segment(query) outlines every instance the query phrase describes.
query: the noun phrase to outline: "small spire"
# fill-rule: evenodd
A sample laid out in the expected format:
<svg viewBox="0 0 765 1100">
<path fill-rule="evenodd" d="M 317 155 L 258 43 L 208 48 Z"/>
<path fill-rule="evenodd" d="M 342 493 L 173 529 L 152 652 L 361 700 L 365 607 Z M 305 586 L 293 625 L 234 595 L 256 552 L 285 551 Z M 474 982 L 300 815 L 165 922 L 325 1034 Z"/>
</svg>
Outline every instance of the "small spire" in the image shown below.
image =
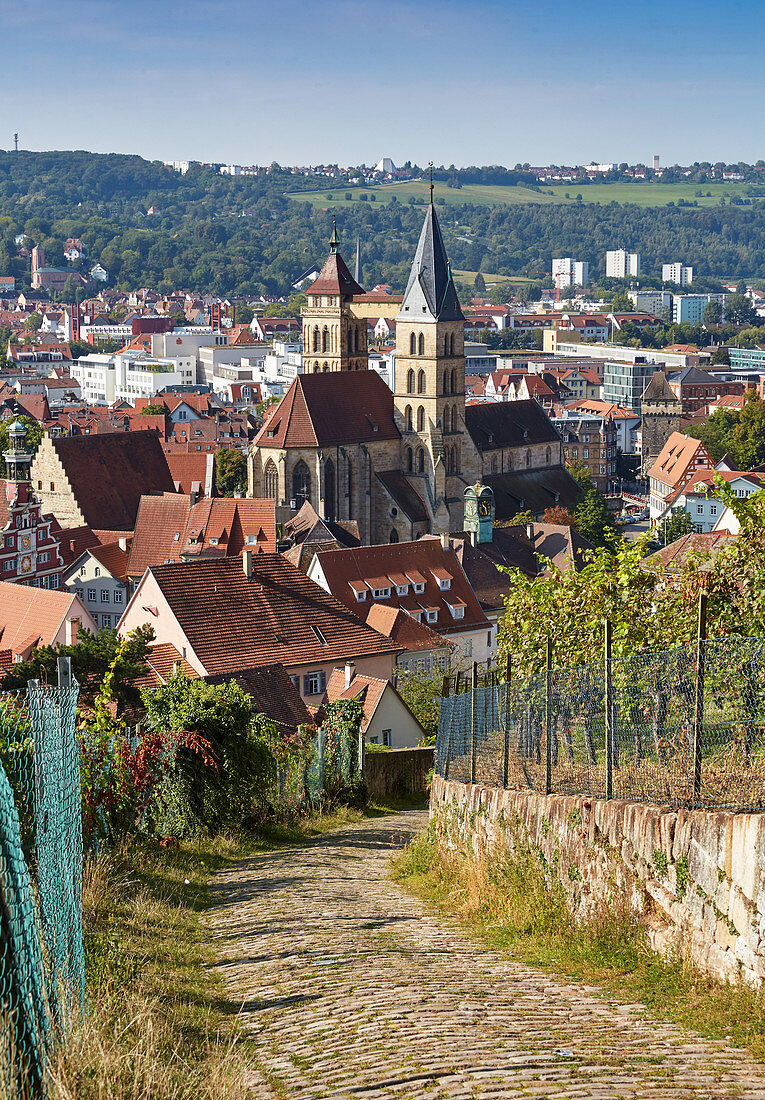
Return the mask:
<svg viewBox="0 0 765 1100">
<path fill-rule="evenodd" d="M 434 195 L 433 172 L 434 166 L 432 161 L 429 162 L 430 190 L 430 205 L 432 206 L 434 202 Z"/>
<path fill-rule="evenodd" d="M 337 217 L 333 216 L 333 230 L 332 235 L 330 239 L 330 246 L 332 255 L 337 253 L 337 251 L 339 242 L 337 232 L 336 222 L 336 218 Z"/>
</svg>

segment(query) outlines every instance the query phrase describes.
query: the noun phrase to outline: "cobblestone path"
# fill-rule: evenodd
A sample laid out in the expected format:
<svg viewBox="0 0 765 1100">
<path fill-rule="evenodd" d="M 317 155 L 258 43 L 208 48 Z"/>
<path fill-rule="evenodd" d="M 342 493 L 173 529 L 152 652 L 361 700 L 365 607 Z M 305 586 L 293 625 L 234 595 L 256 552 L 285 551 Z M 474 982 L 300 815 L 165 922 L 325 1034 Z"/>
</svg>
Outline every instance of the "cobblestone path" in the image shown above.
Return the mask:
<svg viewBox="0 0 765 1100">
<path fill-rule="evenodd" d="M 447 1100 L 492 1097 L 600 1100 L 627 1097 L 655 1100 L 737 1097 L 765 1100 L 765 1069 L 743 1052 L 652 1019 L 642 1008 L 599 996 L 593 988 L 556 979 L 483 948 L 447 919 L 437 916 L 387 878 L 390 851 L 427 823 L 422 810 L 367 821 L 299 846 L 249 858 L 215 877 L 216 904 L 210 918 L 232 1006 L 242 1007 L 242 1018 L 255 1043 L 257 1065 L 248 1082 L 257 1100 L 330 1098 Z"/>
</svg>

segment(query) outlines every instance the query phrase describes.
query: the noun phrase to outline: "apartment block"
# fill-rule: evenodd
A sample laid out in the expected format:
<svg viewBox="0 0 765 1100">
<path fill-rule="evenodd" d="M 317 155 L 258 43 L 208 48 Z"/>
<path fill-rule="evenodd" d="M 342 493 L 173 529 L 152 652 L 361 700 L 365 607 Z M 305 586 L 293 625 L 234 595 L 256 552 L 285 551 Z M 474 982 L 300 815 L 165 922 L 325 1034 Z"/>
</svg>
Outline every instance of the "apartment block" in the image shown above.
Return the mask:
<svg viewBox="0 0 765 1100">
<path fill-rule="evenodd" d="M 640 253 L 626 253 L 624 249 L 606 251 L 606 276 L 616 278 L 640 277 Z"/>
<path fill-rule="evenodd" d="M 681 263 L 662 264 L 662 282 L 670 282 L 682 286 L 691 285 L 693 278 L 693 268 L 685 266 Z"/>
<path fill-rule="evenodd" d="M 557 289 L 561 290 L 573 285 L 586 286 L 589 279 L 589 264 L 585 261 L 577 261 L 570 257 L 552 259 L 552 276 Z"/>
</svg>

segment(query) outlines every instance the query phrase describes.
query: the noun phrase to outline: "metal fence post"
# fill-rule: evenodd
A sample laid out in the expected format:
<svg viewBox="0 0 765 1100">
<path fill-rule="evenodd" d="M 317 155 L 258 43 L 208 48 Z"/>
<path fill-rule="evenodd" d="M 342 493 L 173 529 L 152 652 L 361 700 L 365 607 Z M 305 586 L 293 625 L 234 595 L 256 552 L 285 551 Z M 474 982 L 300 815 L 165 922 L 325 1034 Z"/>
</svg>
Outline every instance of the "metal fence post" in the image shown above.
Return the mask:
<svg viewBox="0 0 765 1100">
<path fill-rule="evenodd" d="M 451 750 L 451 735 L 453 706 L 449 709 L 448 724 L 446 731 L 446 745 L 444 757 L 443 772 L 443 778 L 448 779 L 449 762 Z M 450 677 L 448 674 L 443 677 L 442 692 L 442 696 L 445 700 L 449 698 L 450 684 Z"/>
<path fill-rule="evenodd" d="M 59 688 L 71 688 L 73 680 L 71 656 L 61 656 L 57 658 L 57 675 Z"/>
<path fill-rule="evenodd" d="M 546 757 L 545 784 L 545 793 L 549 795 L 552 789 L 552 652 L 552 639 L 548 635 L 546 647 L 545 696 Z"/>
<path fill-rule="evenodd" d="M 693 784 L 694 802 L 700 798 L 701 790 L 703 738 L 706 642 L 707 634 L 707 594 L 703 590 L 699 594 L 697 631 L 697 655 L 693 727 L 693 743 L 694 775 Z"/>
<path fill-rule="evenodd" d="M 605 722 L 606 794 L 606 799 L 611 799 L 613 795 L 613 747 L 612 740 L 613 734 L 612 723 L 613 709 L 612 670 L 611 664 L 612 654 L 612 624 L 608 618 L 604 622 L 604 688 Z"/>
<path fill-rule="evenodd" d="M 503 787 L 507 789 L 509 778 L 509 759 L 510 737 L 510 695 L 511 673 L 511 659 L 508 655 L 506 663 L 505 698 L 504 717 L 503 771 Z"/>
<path fill-rule="evenodd" d="M 477 741 L 476 718 L 476 700 L 478 685 L 478 670 L 477 662 L 474 661 L 472 667 L 471 704 L 471 784 L 476 783 L 477 763 Z"/>
</svg>

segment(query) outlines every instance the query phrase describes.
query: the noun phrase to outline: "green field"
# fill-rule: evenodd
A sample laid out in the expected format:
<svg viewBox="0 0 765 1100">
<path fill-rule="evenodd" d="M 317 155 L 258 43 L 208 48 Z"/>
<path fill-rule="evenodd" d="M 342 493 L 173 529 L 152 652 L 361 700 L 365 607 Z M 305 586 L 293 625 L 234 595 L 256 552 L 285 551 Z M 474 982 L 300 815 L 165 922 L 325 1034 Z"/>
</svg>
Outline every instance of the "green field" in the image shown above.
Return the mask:
<svg viewBox="0 0 765 1100">
<path fill-rule="evenodd" d="M 579 193 L 584 203 L 606 204 L 615 201 L 621 204 L 633 203 L 645 207 L 665 206 L 681 199 L 698 203 L 699 207 L 718 206 L 721 198 L 736 195 L 746 197 L 751 184 L 746 182 L 697 184 L 691 182 L 665 184 L 648 181 L 593 184 L 563 184 L 549 187 L 545 185 L 539 193 L 524 187 L 467 184 L 458 189 L 450 188 L 443 184 L 436 184 L 435 196 L 449 204 L 495 205 L 524 203 L 545 204 L 574 204 Z M 286 193 L 288 198 L 311 203 L 323 208 L 346 205 L 359 201 L 359 194 L 375 195 L 375 203 L 389 203 L 394 194 L 400 203 L 407 203 L 413 197 L 427 202 L 429 190 L 427 181 L 417 181 L 379 186 L 331 187 L 318 191 Z M 354 195 L 350 201 L 344 197 L 347 193 Z"/>
</svg>

